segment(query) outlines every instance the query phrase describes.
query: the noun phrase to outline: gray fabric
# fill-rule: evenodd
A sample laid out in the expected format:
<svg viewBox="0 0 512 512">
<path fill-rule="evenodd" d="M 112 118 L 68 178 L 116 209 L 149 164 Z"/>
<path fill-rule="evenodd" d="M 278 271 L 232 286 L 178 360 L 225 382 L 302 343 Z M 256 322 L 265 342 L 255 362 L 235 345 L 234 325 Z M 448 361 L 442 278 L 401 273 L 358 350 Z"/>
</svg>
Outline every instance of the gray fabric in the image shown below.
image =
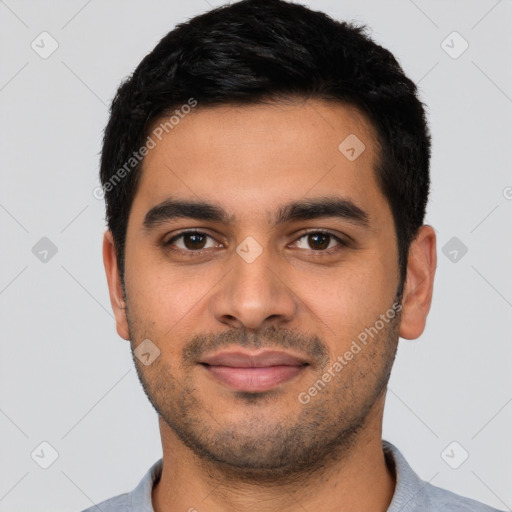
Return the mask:
<svg viewBox="0 0 512 512">
<path fill-rule="evenodd" d="M 412 469 L 398 449 L 388 441 L 383 440 L 382 444 L 385 456 L 389 465 L 395 469 L 397 480 L 394 496 L 386 512 L 500 512 L 499 510 L 470 499 L 462 497 L 451 492 L 432 485 L 420 479 Z M 159 459 L 149 470 L 137 486 L 132 492 L 119 495 L 87 509 L 81 512 L 154 512 L 151 501 L 151 492 L 154 481 L 160 478 L 162 470 L 163 459 Z"/>
</svg>

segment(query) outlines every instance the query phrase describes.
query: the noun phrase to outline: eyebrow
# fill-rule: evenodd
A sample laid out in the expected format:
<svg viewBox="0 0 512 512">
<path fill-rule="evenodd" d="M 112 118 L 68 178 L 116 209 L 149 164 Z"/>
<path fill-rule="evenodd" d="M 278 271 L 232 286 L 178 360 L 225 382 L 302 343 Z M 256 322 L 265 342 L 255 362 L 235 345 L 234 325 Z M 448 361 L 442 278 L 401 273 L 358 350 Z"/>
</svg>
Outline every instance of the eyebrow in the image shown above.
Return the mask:
<svg viewBox="0 0 512 512">
<path fill-rule="evenodd" d="M 294 201 L 283 206 L 279 209 L 274 225 L 280 225 L 289 222 L 329 217 L 338 218 L 363 227 L 369 227 L 369 214 L 350 200 L 338 197 L 320 197 Z M 181 200 L 170 198 L 151 208 L 145 216 L 143 223 L 144 230 L 149 231 L 163 223 L 180 218 L 187 218 L 205 221 L 211 221 L 226 224 L 232 223 L 235 219 L 234 215 L 230 215 L 220 206 L 203 201 Z"/>
</svg>

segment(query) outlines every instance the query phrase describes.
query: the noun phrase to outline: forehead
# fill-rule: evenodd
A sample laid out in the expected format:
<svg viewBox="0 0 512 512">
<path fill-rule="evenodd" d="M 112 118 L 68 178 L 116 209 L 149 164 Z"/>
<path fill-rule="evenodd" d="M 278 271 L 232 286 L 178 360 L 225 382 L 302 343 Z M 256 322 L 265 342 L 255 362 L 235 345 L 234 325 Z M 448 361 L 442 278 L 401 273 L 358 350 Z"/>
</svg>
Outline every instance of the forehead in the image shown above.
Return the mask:
<svg viewBox="0 0 512 512">
<path fill-rule="evenodd" d="M 292 104 L 274 103 L 265 105 L 198 107 L 161 133 L 167 118 L 161 118 L 154 123 L 149 132 L 155 144 L 144 159 L 133 209 L 147 209 L 165 200 L 170 196 L 192 199 L 209 199 L 217 204 L 223 204 L 232 217 L 264 212 L 268 221 L 272 218 L 273 205 L 311 196 L 335 195 L 349 199 L 362 207 L 366 204 L 370 210 L 384 201 L 376 181 L 374 168 L 378 153 L 378 145 L 372 126 L 366 118 L 354 108 L 339 103 L 319 100 L 303 100 Z"/>
</svg>

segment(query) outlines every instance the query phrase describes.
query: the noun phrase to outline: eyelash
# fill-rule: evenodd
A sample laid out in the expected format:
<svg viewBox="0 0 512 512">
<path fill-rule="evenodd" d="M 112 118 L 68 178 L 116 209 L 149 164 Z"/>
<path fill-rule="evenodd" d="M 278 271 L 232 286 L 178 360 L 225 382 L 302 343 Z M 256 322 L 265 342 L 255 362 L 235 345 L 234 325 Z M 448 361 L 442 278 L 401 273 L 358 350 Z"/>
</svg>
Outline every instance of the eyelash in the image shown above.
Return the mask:
<svg viewBox="0 0 512 512">
<path fill-rule="evenodd" d="M 209 251 L 211 249 L 194 250 L 176 249 L 172 248 L 172 244 L 177 240 L 187 235 L 203 235 L 213 239 L 213 237 L 207 233 L 199 231 L 195 231 L 185 231 L 176 235 L 164 243 L 163 244 L 166 249 L 179 254 L 192 257 L 200 256 Z M 340 246 L 344 248 L 349 246 L 349 243 L 338 236 L 328 231 L 320 230 L 311 230 L 301 234 L 296 240 L 297 241 L 311 234 L 320 234 L 329 236 L 338 242 L 338 245 L 329 249 L 321 250 L 316 250 L 310 249 L 311 252 L 318 256 L 327 255 L 331 255 L 341 250 Z"/>
</svg>

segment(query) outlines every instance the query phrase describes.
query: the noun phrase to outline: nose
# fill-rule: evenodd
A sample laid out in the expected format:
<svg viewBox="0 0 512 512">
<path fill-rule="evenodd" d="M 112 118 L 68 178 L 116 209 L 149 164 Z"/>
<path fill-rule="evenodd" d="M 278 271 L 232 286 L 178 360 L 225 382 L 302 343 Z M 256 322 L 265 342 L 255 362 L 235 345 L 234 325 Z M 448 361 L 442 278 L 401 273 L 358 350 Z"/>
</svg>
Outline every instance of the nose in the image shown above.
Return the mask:
<svg viewBox="0 0 512 512">
<path fill-rule="evenodd" d="M 255 330 L 262 329 L 272 324 L 276 326 L 285 325 L 292 321 L 296 313 L 297 307 L 297 301 L 292 289 L 292 284 L 286 282 L 286 274 L 281 266 L 283 262 L 279 260 L 279 256 L 271 253 L 266 248 L 254 259 L 254 253 L 251 258 L 250 251 L 255 251 L 254 246 L 247 252 L 234 252 L 231 259 L 231 270 L 221 282 L 211 301 L 211 306 L 215 320 L 233 327 Z"/>
</svg>

